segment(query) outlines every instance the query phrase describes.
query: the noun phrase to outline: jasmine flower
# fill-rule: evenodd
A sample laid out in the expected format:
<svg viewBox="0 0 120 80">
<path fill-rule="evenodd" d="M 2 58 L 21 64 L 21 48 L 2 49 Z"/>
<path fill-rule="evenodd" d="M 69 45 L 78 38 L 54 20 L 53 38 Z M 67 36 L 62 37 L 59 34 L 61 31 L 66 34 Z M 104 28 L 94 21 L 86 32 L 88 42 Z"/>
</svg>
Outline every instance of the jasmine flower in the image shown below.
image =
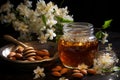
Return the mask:
<svg viewBox="0 0 120 80">
<path fill-rule="evenodd" d="M 61 80 L 70 80 L 65 78 L 66 77 L 62 77 L 58 79 Z"/>
<path fill-rule="evenodd" d="M 44 68 L 40 68 L 38 65 L 37 68 L 33 71 L 35 75 L 34 79 L 40 78 L 41 77 L 45 77 Z"/>
</svg>

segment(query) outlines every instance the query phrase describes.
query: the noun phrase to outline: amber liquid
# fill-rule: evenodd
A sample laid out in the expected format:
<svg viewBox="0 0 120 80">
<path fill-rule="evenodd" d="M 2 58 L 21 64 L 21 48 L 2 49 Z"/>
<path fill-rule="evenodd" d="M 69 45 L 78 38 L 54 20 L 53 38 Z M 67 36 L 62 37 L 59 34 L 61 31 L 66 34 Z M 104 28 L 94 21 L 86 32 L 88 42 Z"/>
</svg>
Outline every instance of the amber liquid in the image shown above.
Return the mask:
<svg viewBox="0 0 120 80">
<path fill-rule="evenodd" d="M 71 68 L 75 68 L 79 66 L 77 65 L 83 64 L 88 65 L 86 66 L 91 67 L 93 64 L 93 60 L 95 57 L 98 50 L 98 42 L 97 40 L 88 42 L 82 42 L 84 43 L 80 42 L 82 43 L 78 42 L 73 42 L 65 41 L 64 39 L 60 39 L 62 40 L 59 40 L 58 47 L 59 55 L 60 59 L 63 64 L 64 65 Z"/>
</svg>

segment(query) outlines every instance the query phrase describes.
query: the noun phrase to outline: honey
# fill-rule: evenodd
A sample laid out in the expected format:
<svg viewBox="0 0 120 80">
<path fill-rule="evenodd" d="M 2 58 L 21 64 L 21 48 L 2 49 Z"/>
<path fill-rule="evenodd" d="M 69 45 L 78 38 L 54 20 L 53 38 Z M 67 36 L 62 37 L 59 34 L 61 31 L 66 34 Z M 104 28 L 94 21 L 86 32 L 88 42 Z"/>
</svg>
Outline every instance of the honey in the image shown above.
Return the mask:
<svg viewBox="0 0 120 80">
<path fill-rule="evenodd" d="M 77 68 L 78 66 L 79 65 L 84 64 L 88 66 L 89 67 L 91 67 L 93 65 L 93 61 L 95 58 L 98 51 L 98 42 L 96 38 L 93 33 L 93 25 L 89 23 L 85 22 L 77 22 L 79 23 L 74 22 L 74 23 L 69 24 L 63 27 L 63 33 L 64 33 L 61 37 L 58 42 L 58 47 L 59 57 L 64 66 L 65 66 L 69 68 Z"/>
<path fill-rule="evenodd" d="M 63 39 L 61 39 L 58 44 L 59 50 L 59 56 L 62 62 L 65 66 L 72 67 L 78 67 L 78 65 L 83 64 L 83 63 L 88 66 L 91 67 L 93 64 L 93 59 L 94 59 L 98 49 L 98 41 L 97 40 L 95 41 L 87 42 L 83 43 L 77 42 L 72 42 L 66 41 Z"/>
</svg>

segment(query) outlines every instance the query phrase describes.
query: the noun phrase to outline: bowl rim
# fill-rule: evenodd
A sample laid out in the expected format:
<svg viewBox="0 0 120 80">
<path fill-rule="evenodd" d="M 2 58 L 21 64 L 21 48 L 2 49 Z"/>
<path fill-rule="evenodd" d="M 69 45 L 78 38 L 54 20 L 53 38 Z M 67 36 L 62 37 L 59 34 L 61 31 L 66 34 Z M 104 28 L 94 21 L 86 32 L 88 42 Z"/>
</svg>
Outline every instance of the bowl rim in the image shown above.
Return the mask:
<svg viewBox="0 0 120 80">
<path fill-rule="evenodd" d="M 15 60 L 11 60 L 8 58 L 7 58 L 3 55 L 3 51 L 7 48 L 11 48 L 15 46 L 16 45 L 11 43 L 9 44 L 8 44 L 0 48 L 0 57 L 6 61 L 8 61 L 14 63 L 28 64 L 32 63 L 30 64 L 39 63 L 45 62 L 52 61 L 58 58 L 58 51 L 56 49 L 56 51 L 52 57 L 48 59 L 38 60 L 33 61 L 29 61 Z M 50 42 L 48 43 L 53 43 L 56 44 L 54 42 Z M 34 42 L 35 42 L 35 41 L 34 40 Z M 44 44 L 43 43 L 43 45 L 44 45 Z"/>
</svg>

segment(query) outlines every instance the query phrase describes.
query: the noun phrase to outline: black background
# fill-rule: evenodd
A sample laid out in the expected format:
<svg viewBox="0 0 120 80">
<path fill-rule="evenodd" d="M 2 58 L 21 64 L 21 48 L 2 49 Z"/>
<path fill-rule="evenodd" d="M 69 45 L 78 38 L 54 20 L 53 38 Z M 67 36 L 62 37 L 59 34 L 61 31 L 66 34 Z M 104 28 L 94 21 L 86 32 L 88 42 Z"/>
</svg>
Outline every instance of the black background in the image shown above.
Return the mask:
<svg viewBox="0 0 120 80">
<path fill-rule="evenodd" d="M 113 32 L 120 32 L 120 28 L 119 30 L 120 24 L 120 3 L 118 1 L 114 0 L 110 1 L 112 0 L 64 0 L 64 1 L 61 7 L 63 7 L 67 6 L 69 11 L 69 14 L 72 15 L 73 15 L 74 21 L 79 22 L 88 22 L 93 24 L 95 28 L 100 28 L 104 23 L 104 21 L 111 19 L 113 20 L 110 27 L 106 30 L 109 30 Z M 4 25 L 0 25 L 0 37 L 1 39 L 4 34 L 10 34 L 14 36 L 18 35 L 18 32 L 14 31 L 15 30 L 10 27 L 5 27 Z M 61 4 L 62 0 L 45 0 L 46 4 L 47 3 L 50 1 L 54 2 L 56 4 L 60 7 L 60 2 Z M 10 0 L 11 2 L 12 3 L 16 5 L 20 3 L 20 2 L 24 0 Z M 0 5 L 4 4 L 7 0 L 0 0 Z M 34 6 L 37 0 L 31 0 L 33 1 L 33 4 Z"/>
<path fill-rule="evenodd" d="M 73 15 L 75 21 L 83 21 L 92 23 L 94 26 L 95 27 L 101 27 L 101 24 L 102 26 L 105 20 L 113 19 L 112 23 L 111 24 L 111 28 L 109 28 L 113 31 L 120 31 L 120 29 L 118 29 L 120 24 L 119 20 L 120 18 L 120 3 L 118 1 L 114 0 L 110 1 L 111 0 L 64 0 L 64 1 L 61 7 L 63 7 L 67 6 L 70 14 Z M 60 2 L 61 4 L 62 0 L 45 0 L 46 2 L 46 3 L 50 1 L 54 2 L 56 4 L 60 7 Z M 12 2 L 10 3 L 16 4 L 20 4 L 18 3 L 24 0 L 10 0 Z M 0 0 L 0 5 L 6 2 L 8 0 Z M 34 5 L 36 4 L 34 3 L 38 0 L 32 0 Z"/>
<path fill-rule="evenodd" d="M 120 2 L 119 2 L 115 0 L 110 1 L 112 0 L 64 0 L 63 5 L 62 3 L 62 7 L 63 7 L 67 6 L 70 14 L 74 16 L 74 20 L 77 21 L 82 21 L 89 22 L 93 24 L 94 24 L 95 27 L 101 27 L 101 26 L 104 22 L 106 20 L 113 19 L 112 24 L 111 22 L 111 26 L 114 26 L 114 28 L 111 27 L 113 31 L 119 31 L 120 29 L 118 30 L 119 27 L 118 27 L 120 24 L 119 20 L 120 18 Z M 51 1 L 58 5 L 59 6 L 61 5 L 59 4 L 63 1 L 61 0 L 45 0 L 46 2 L 46 3 L 50 1 Z M 20 4 L 18 3 L 24 0 L 9 0 L 14 4 Z M 0 5 L 6 2 L 8 0 L 0 0 Z M 38 0 L 32 0 L 34 5 L 36 4 L 34 3 Z"/>
</svg>

